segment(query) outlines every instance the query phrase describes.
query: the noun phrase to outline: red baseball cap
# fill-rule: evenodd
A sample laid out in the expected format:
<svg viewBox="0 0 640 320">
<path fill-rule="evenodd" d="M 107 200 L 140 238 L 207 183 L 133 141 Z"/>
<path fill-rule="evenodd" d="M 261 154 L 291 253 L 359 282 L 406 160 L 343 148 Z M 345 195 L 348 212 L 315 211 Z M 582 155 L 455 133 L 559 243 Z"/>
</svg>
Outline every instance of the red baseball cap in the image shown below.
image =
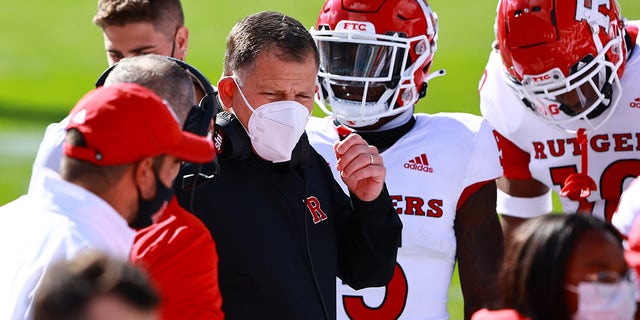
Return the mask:
<svg viewBox="0 0 640 320">
<path fill-rule="evenodd" d="M 99 165 L 115 165 L 133 163 L 147 157 L 169 154 L 185 161 L 200 163 L 212 161 L 215 157 L 215 150 L 211 139 L 186 132 L 181 130 L 177 117 L 168 105 L 151 90 L 133 83 L 119 83 L 106 87 L 99 87 L 86 94 L 76 105 L 70 113 L 70 120 L 66 129 L 77 129 L 82 133 L 87 143 L 86 147 L 74 146 L 64 143 L 64 154 L 69 157 L 84 160 Z"/>
</svg>

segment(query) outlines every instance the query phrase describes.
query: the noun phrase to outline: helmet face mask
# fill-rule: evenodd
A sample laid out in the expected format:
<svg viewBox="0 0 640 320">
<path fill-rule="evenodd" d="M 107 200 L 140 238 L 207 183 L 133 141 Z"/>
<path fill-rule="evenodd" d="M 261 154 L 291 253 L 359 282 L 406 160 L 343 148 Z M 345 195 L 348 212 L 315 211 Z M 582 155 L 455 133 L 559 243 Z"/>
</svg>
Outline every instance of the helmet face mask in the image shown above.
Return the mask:
<svg viewBox="0 0 640 320">
<path fill-rule="evenodd" d="M 580 69 L 574 71 L 569 77 L 565 77 L 560 69 L 555 68 L 543 74 L 535 75 L 525 75 L 521 81 L 509 76 L 506 81 L 519 95 L 524 101 L 527 106 L 545 121 L 573 133 L 580 128 L 593 130 L 604 124 L 615 108 L 620 97 L 621 87 L 618 75 L 615 71 L 619 66 L 605 60 L 604 50 L 595 58 L 588 56 L 575 65 L 581 65 Z M 618 40 L 613 40 L 607 46 L 619 45 Z M 603 118 L 598 118 L 606 109 L 607 113 Z M 624 59 L 618 59 L 619 65 Z"/>
<path fill-rule="evenodd" d="M 362 127 L 376 124 L 381 118 L 397 115 L 412 107 L 426 88 L 427 73 L 436 48 L 437 28 L 437 17 L 424 0 L 378 0 L 365 4 L 372 6 L 371 11 L 349 9 L 349 4 L 358 1 L 346 0 L 327 0 L 318 20 L 316 27 L 310 31 L 316 41 L 320 55 L 319 84 L 321 88 L 316 96 L 316 102 L 325 113 L 334 115 L 338 121 L 352 127 Z M 406 22 L 402 16 L 403 12 L 412 12 L 411 22 Z"/>
<path fill-rule="evenodd" d="M 621 94 L 620 77 L 623 73 L 626 49 L 623 41 L 622 19 L 619 14 L 619 7 L 614 0 L 598 0 L 588 9 L 584 0 L 562 0 L 504 1 L 499 3 L 496 24 L 496 37 L 505 68 L 505 80 L 518 94 L 528 108 L 545 121 L 569 132 L 574 132 L 581 128 L 593 131 L 604 124 L 616 106 Z"/>
</svg>

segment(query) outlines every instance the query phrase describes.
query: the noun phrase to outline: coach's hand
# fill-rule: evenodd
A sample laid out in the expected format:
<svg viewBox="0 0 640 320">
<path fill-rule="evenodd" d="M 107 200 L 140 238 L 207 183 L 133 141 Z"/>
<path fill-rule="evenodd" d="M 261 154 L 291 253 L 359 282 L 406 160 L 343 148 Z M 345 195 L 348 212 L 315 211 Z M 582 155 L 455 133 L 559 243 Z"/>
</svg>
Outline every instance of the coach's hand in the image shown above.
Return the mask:
<svg viewBox="0 0 640 320">
<path fill-rule="evenodd" d="M 337 160 L 336 167 L 342 179 L 353 194 L 363 201 L 371 201 L 377 198 L 380 194 L 382 190 L 386 173 L 386 169 L 376 147 L 370 145 L 359 135 L 352 133 L 347 137 L 334 145 L 334 150 Z"/>
</svg>

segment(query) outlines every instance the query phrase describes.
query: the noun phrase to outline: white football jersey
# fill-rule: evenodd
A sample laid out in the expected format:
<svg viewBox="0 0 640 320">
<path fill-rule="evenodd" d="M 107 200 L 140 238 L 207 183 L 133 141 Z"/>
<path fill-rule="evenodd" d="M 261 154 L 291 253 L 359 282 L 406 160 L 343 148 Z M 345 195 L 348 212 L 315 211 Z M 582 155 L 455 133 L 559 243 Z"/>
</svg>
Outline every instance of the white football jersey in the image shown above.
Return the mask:
<svg viewBox="0 0 640 320">
<path fill-rule="evenodd" d="M 524 105 L 514 92 L 505 82 L 503 75 L 504 70 L 499 53 L 494 50 L 491 54 L 483 76 L 480 82 L 481 106 L 481 113 L 499 133 L 519 148 L 501 148 L 501 155 L 504 167 L 505 176 L 509 178 L 521 178 L 527 174 L 559 193 L 567 176 L 582 171 L 580 148 L 575 136 L 556 127 L 545 123 Z M 589 212 L 610 222 L 622 192 L 636 176 L 640 175 L 640 50 L 636 44 L 634 50 L 627 61 L 621 81 L 622 95 L 610 118 L 599 129 L 587 131 L 588 147 L 588 174 L 596 183 L 598 189 L 587 198 L 580 201 L 574 201 L 560 196 L 564 212 Z M 522 157 L 513 156 L 526 151 L 524 159 L 529 161 L 528 166 Z M 510 176 L 510 172 L 519 172 Z"/>
<path fill-rule="evenodd" d="M 337 307 L 338 319 L 448 319 L 447 304 L 447 295 L 455 263 L 456 241 L 453 227 L 457 209 L 465 188 L 480 182 L 492 180 L 500 176 L 502 172 L 499 162 L 497 148 L 491 127 L 479 116 L 457 113 L 442 113 L 433 115 L 416 114 L 417 120 L 413 128 L 388 149 L 381 153 L 387 172 L 385 181 L 395 207 L 403 223 L 402 242 L 398 252 L 396 269 L 393 278 L 387 287 L 369 288 L 356 291 L 338 281 Z M 342 182 L 335 168 L 336 160 L 332 145 L 339 139 L 332 118 L 311 118 L 306 129 L 312 146 L 329 162 L 337 181 Z"/>
</svg>

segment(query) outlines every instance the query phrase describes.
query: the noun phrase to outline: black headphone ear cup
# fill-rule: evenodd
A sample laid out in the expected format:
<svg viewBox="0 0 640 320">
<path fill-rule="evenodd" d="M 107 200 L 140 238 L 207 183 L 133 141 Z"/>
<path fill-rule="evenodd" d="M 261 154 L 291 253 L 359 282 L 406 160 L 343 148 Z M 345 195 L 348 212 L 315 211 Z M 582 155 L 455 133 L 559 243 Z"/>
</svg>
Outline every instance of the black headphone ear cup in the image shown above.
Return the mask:
<svg viewBox="0 0 640 320">
<path fill-rule="evenodd" d="M 190 110 L 184 122 L 183 130 L 186 131 L 203 136 L 207 134 L 207 132 L 202 132 L 202 122 L 205 117 L 203 108 L 199 106 L 193 106 Z"/>
<path fill-rule="evenodd" d="M 251 154 L 252 150 L 250 139 L 243 126 L 233 113 L 225 111 L 222 111 L 216 115 L 216 122 L 214 136 L 214 142 L 218 155 L 222 159 L 245 159 Z"/>
</svg>

